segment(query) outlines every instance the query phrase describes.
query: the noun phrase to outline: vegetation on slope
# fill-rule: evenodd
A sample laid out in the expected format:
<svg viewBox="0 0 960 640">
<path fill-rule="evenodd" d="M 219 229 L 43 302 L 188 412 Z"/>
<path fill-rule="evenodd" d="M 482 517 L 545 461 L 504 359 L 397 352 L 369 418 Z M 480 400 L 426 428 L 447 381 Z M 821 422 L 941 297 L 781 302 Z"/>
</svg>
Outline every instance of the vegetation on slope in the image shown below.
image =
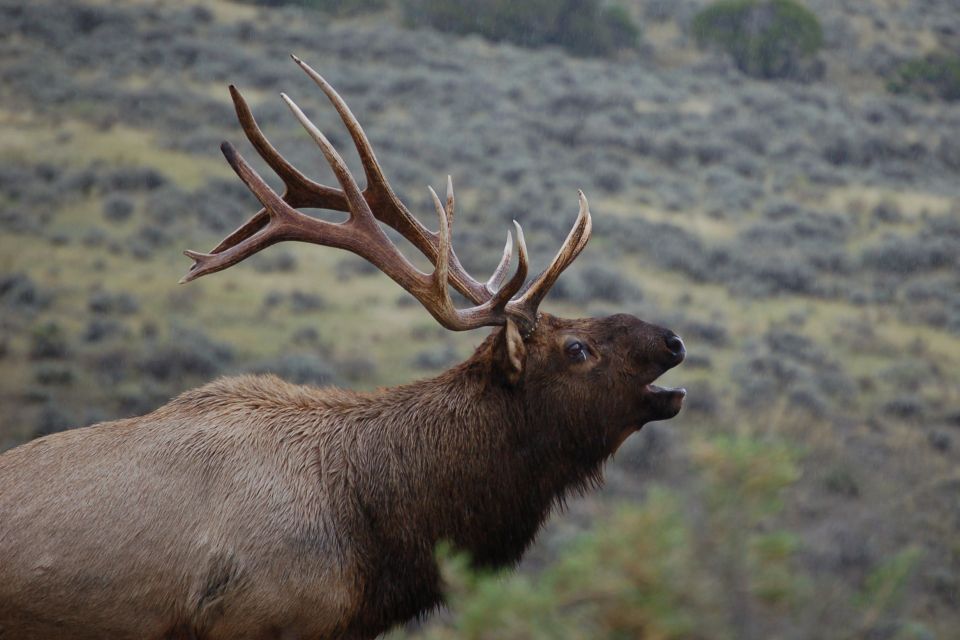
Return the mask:
<svg viewBox="0 0 960 640">
<path fill-rule="evenodd" d="M 960 101 L 960 56 L 938 53 L 934 53 L 904 62 L 898 67 L 888 86 L 894 93 L 912 93 L 928 99 L 941 99 L 951 101 Z"/>
<path fill-rule="evenodd" d="M 870 46 L 877 20 L 886 19 L 883 42 L 927 41 L 950 11 L 867 7 L 869 20 L 823 1 L 816 8 L 824 24 L 845 26 L 860 38 L 826 36 L 822 55 L 829 69 L 850 68 L 875 81 L 848 84 L 829 75 L 808 85 L 756 82 L 704 61 L 685 41 L 696 3 L 669 3 L 650 41 L 666 43 L 651 59 L 617 62 L 571 58 L 555 48 L 526 51 L 448 34 L 400 29 L 389 12 L 339 22 L 296 8 L 223 3 L 171 5 L 0 1 L 0 284 L 0 448 L 54 431 L 148 411 L 185 389 L 236 371 L 277 371 L 293 381 L 371 387 L 431 374 L 462 357 L 483 336 L 444 332 L 389 281 L 354 258 L 314 247 L 276 247 L 227 272 L 182 287 L 175 284 L 189 263 L 179 251 L 209 247 L 258 208 L 216 152 L 221 139 L 244 142 L 224 87 L 237 82 L 272 141 L 309 175 L 331 182 L 317 154 L 275 93 L 287 90 L 358 167 L 336 114 L 286 57 L 293 50 L 319 68 L 351 103 L 403 201 L 432 221 L 425 186 L 453 174 L 460 203 L 455 242 L 470 271 L 482 275 L 496 263 L 504 229 L 516 217 L 526 229 L 535 270 L 551 257 L 575 217 L 577 187 L 587 191 L 596 217 L 592 244 L 547 300 L 548 310 L 573 315 L 631 312 L 680 332 L 691 357 L 664 382 L 689 387 L 687 407 L 669 426 L 651 425 L 629 440 L 610 466 L 604 492 L 572 501 L 531 551 L 527 567 L 499 590 L 494 579 L 452 575 L 455 609 L 467 616 L 425 633 L 487 633 L 470 611 L 525 638 L 536 632 L 488 614 L 494 604 L 522 625 L 524 613 L 585 628 L 647 625 L 647 635 L 702 631 L 703 620 L 736 637 L 784 637 L 824 620 L 837 637 L 946 635 L 960 625 L 955 606 L 960 578 L 956 517 L 960 349 L 960 195 L 957 103 L 888 95 L 882 85 L 892 56 Z M 778 505 L 745 514 L 751 480 L 776 475 Z M 750 613 L 746 632 L 731 618 L 728 597 Z M 576 592 L 605 601 L 569 602 Z"/>
<path fill-rule="evenodd" d="M 624 7 L 616 4 L 606 4 L 598 0 L 538 0 L 523 2 L 508 0 L 494 0 L 487 2 L 474 2 L 467 0 L 402 0 L 405 21 L 412 26 L 429 26 L 443 31 L 461 34 L 475 33 L 495 41 L 504 41 L 530 47 L 550 45 L 560 46 L 574 55 L 602 56 L 637 47 L 640 31 Z"/>
<path fill-rule="evenodd" d="M 749 75 L 764 79 L 796 77 L 802 75 L 809 60 L 823 45 L 822 29 L 816 15 L 794 0 L 720 0 L 701 10 L 692 21 L 692 32 L 700 46 L 716 46 L 730 54 L 739 70 Z"/>
</svg>

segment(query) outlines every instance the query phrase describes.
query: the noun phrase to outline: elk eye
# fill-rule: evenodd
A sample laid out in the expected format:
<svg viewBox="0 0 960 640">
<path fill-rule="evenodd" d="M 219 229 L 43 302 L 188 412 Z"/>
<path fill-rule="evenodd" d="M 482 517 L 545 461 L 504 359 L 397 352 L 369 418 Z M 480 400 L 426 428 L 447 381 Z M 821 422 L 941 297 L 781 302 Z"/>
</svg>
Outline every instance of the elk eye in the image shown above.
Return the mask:
<svg viewBox="0 0 960 640">
<path fill-rule="evenodd" d="M 586 346 L 580 342 L 575 340 L 568 343 L 565 348 L 567 356 L 573 361 L 578 362 L 582 362 L 586 360 L 588 351 Z"/>
</svg>

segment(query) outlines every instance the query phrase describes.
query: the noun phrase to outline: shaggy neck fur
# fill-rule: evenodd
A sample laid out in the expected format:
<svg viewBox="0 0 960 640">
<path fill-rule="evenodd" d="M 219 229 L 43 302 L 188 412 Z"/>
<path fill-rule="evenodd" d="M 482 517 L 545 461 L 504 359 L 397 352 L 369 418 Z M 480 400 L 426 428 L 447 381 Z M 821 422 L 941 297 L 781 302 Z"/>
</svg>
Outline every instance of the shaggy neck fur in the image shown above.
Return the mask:
<svg viewBox="0 0 960 640">
<path fill-rule="evenodd" d="M 397 620 L 423 612 L 440 602 L 439 582 L 434 557 L 436 543 L 446 540 L 470 554 L 476 565 L 494 567 L 515 563 L 530 544 L 550 510 L 569 490 L 581 490 L 599 481 L 601 463 L 607 454 L 602 437 L 586 420 L 575 425 L 555 407 L 543 406 L 523 381 L 516 387 L 507 386 L 491 368 L 495 366 L 493 336 L 466 362 L 433 380 L 388 390 L 366 400 L 361 405 L 381 412 L 383 420 L 371 420 L 359 406 L 355 428 L 366 430 L 345 453 L 355 458 L 357 499 L 368 520 L 371 553 L 363 554 L 377 578 L 368 584 L 374 602 L 394 601 Z"/>
</svg>

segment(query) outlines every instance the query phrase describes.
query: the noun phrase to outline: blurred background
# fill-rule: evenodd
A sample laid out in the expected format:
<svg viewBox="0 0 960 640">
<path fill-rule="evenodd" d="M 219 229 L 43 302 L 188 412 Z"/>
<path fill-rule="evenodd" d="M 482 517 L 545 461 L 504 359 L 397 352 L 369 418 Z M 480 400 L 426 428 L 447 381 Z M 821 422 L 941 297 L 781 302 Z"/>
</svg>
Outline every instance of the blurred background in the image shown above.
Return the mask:
<svg viewBox="0 0 960 640">
<path fill-rule="evenodd" d="M 395 189 L 427 226 L 436 226 L 426 188 L 452 174 L 458 197 L 456 251 L 477 278 L 493 269 L 512 218 L 523 223 L 536 270 L 546 265 L 576 217 L 578 187 L 589 196 L 596 226 L 590 246 L 554 289 L 544 309 L 570 317 L 628 312 L 678 331 L 686 341 L 689 359 L 663 380 L 690 390 L 682 414 L 630 438 L 608 467 L 604 489 L 569 501 L 540 537 L 518 573 L 493 576 L 471 574 L 461 557 L 447 557 L 451 611 L 394 634 L 397 638 L 959 638 L 960 616 L 960 15 L 954 0 L 674 0 L 302 0 L 298 1 L 0 1 L 0 451 L 40 435 L 150 411 L 174 395 L 224 374 L 271 371 L 295 382 L 368 389 L 433 375 L 468 355 L 486 332 L 446 332 L 409 296 L 363 260 L 333 249 L 280 244 L 226 272 L 177 286 L 190 263 L 182 249 L 207 250 L 259 207 L 218 153 L 227 138 L 251 161 L 256 157 L 237 123 L 225 86 L 237 83 L 272 142 L 309 176 L 334 183 L 321 155 L 277 96 L 289 92 L 361 173 L 348 135 L 328 102 L 287 56 L 294 51 L 339 89 L 364 126 Z"/>
</svg>

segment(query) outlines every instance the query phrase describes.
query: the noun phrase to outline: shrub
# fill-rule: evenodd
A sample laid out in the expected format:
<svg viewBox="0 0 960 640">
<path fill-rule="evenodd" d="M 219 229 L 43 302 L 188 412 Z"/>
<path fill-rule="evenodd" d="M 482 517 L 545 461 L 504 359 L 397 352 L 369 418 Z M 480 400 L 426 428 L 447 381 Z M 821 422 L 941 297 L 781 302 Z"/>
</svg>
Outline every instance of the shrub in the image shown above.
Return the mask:
<svg viewBox="0 0 960 640">
<path fill-rule="evenodd" d="M 925 404 L 913 394 L 905 394 L 897 397 L 886 403 L 883 408 L 883 412 L 887 415 L 899 419 L 908 420 L 921 418 L 925 413 Z"/>
<path fill-rule="evenodd" d="M 595 21 L 589 22 L 587 27 L 582 30 L 575 27 L 570 35 L 574 36 L 570 47 L 571 53 L 586 55 L 610 55 L 619 50 L 636 48 L 639 40 L 640 31 L 626 8 L 619 5 L 611 5 L 600 8 Z M 589 15 L 591 5 L 589 2 L 585 3 Z"/>
<path fill-rule="evenodd" d="M 630 472 L 639 473 L 650 471 L 667 461 L 673 449 L 677 447 L 676 436 L 674 432 L 658 424 L 654 423 L 646 426 L 635 436 L 627 440 L 617 452 L 616 464 Z"/>
<path fill-rule="evenodd" d="M 379 273 L 379 269 L 374 265 L 368 261 L 356 256 L 348 256 L 336 262 L 335 269 L 336 275 L 339 281 L 346 281 L 358 276 L 367 276 Z"/>
<path fill-rule="evenodd" d="M 315 355 L 303 353 L 304 354 L 288 354 L 277 359 L 262 363 L 254 367 L 250 372 L 261 374 L 274 374 L 287 381 L 296 384 L 307 384 L 321 386 L 335 383 L 337 379 L 336 373 L 329 363 Z"/>
<path fill-rule="evenodd" d="M 133 234 L 128 239 L 126 243 L 132 255 L 138 259 L 145 260 L 150 258 L 155 250 L 170 242 L 170 236 L 168 230 L 159 223 L 148 223 L 143 225 Z"/>
<path fill-rule="evenodd" d="M 138 364 L 141 371 L 156 380 L 165 382 L 182 380 L 188 376 L 207 379 L 221 372 L 235 358 L 232 349 L 227 345 L 215 342 L 202 333 L 191 331 L 176 331 L 171 337 L 169 342 L 152 346 Z"/>
<path fill-rule="evenodd" d="M 248 3 L 263 6 L 273 7 L 282 6 L 301 6 L 335 15 L 357 15 L 365 12 L 381 10 L 386 6 L 386 0 L 247 0 Z"/>
<path fill-rule="evenodd" d="M 104 176 L 98 178 L 105 189 L 128 191 L 151 191 L 167 184 L 168 180 L 164 175 L 155 169 L 144 167 L 121 167 Z"/>
<path fill-rule="evenodd" d="M 376 374 L 376 364 L 372 361 L 364 357 L 360 356 L 351 358 L 344 359 L 337 362 L 337 369 L 342 376 L 352 381 L 367 381 L 374 378 Z"/>
<path fill-rule="evenodd" d="M 88 343 L 96 343 L 118 337 L 124 337 L 129 333 L 123 324 L 115 320 L 106 318 L 94 317 L 87 325 L 82 335 L 83 340 Z"/>
<path fill-rule="evenodd" d="M 98 381 L 112 385 L 116 385 L 128 376 L 130 361 L 130 354 L 122 348 L 115 348 L 106 350 L 100 349 L 95 351 L 89 362 L 89 368 L 97 377 Z"/>
<path fill-rule="evenodd" d="M 35 311 L 48 307 L 52 300 L 52 295 L 41 290 L 26 273 L 18 272 L 7 275 L 0 276 L 0 302 L 14 309 L 18 309 Z"/>
<path fill-rule="evenodd" d="M 829 492 L 843 497 L 854 498 L 858 498 L 861 494 L 860 485 L 854 475 L 849 469 L 841 467 L 830 470 L 823 479 L 823 486 Z"/>
<path fill-rule="evenodd" d="M 288 273 L 296 271 L 297 267 L 297 259 L 293 253 L 285 251 L 275 251 L 258 254 L 252 262 L 254 269 L 261 273 Z"/>
<path fill-rule="evenodd" d="M 941 99 L 949 101 L 960 101 L 960 56 L 932 53 L 924 57 L 906 61 L 899 66 L 887 84 L 888 90 L 894 93 L 906 93 L 916 95 L 926 99 Z"/>
<path fill-rule="evenodd" d="M 72 369 L 68 367 L 55 364 L 43 363 L 38 366 L 34 371 L 34 380 L 41 385 L 56 386 L 70 385 L 74 380 L 74 374 Z"/>
<path fill-rule="evenodd" d="M 136 313 L 139 309 L 139 304 L 136 298 L 130 294 L 125 292 L 110 293 L 101 289 L 90 294 L 88 301 L 88 309 L 92 312 L 99 314 L 105 314 L 128 315 Z"/>
<path fill-rule="evenodd" d="M 69 352 L 67 340 L 60 326 L 53 322 L 49 322 L 34 328 L 31 337 L 31 346 L 29 352 L 31 359 L 60 359 L 66 357 Z"/>
<path fill-rule="evenodd" d="M 51 403 L 44 406 L 40 411 L 34 431 L 33 436 L 39 437 L 67 430 L 74 426 L 72 419 L 65 411 Z"/>
<path fill-rule="evenodd" d="M 191 194 L 193 202 L 189 212 L 197 217 L 205 229 L 219 234 L 233 230 L 248 218 L 255 203 L 246 187 L 237 180 L 211 179 Z"/>
<path fill-rule="evenodd" d="M 92 227 L 84 231 L 81 241 L 85 247 L 96 248 L 104 246 L 110 238 L 110 237 L 106 230 L 100 227 Z"/>
<path fill-rule="evenodd" d="M 415 357 L 412 364 L 415 368 L 423 370 L 440 370 L 448 367 L 455 363 L 458 359 L 458 354 L 452 345 L 438 345 L 424 350 L 418 353 Z"/>
<path fill-rule="evenodd" d="M 118 194 L 114 194 L 104 199 L 103 208 L 103 214 L 109 220 L 115 222 L 120 222 L 129 218 L 132 214 L 134 210 L 134 204 L 128 197 Z"/>
<path fill-rule="evenodd" d="M 479 3 L 468 0 L 403 0 L 404 17 L 410 26 L 428 26 L 439 30 L 461 34 L 475 33 L 494 41 L 504 41 L 528 47 L 555 45 L 562 47 L 574 55 L 587 56 L 606 56 L 623 49 L 636 48 L 640 32 L 626 9 L 618 5 L 602 5 L 600 0 L 533 0 L 526 2 L 516 2 L 512 0 L 495 0 Z"/>
<path fill-rule="evenodd" d="M 814 14 L 793 0 L 721 0 L 705 8 L 695 16 L 692 27 L 694 36 L 700 46 L 715 46 L 729 53 L 740 71 L 748 75 L 765 79 L 795 77 L 803 73 L 809 61 L 822 45 L 823 37 L 821 26 Z"/>
<path fill-rule="evenodd" d="M 294 290 L 290 295 L 290 304 L 291 310 L 295 313 L 304 313 L 324 310 L 328 306 L 325 300 L 322 296 L 305 292 L 298 290 Z"/>
<path fill-rule="evenodd" d="M 690 320 L 682 318 L 680 321 L 680 330 L 684 336 L 715 347 L 725 347 L 730 343 L 729 334 L 726 327 L 720 323 L 710 322 L 703 322 L 695 320 Z"/>
<path fill-rule="evenodd" d="M 922 233 L 911 237 L 888 236 L 878 243 L 868 247 L 864 251 L 861 259 L 863 266 L 877 271 L 903 275 L 915 274 L 956 265 L 956 243 L 942 236 L 934 237 Z"/>
<path fill-rule="evenodd" d="M 570 274 L 566 280 L 560 280 L 555 284 L 553 292 L 556 299 L 569 300 L 581 304 L 585 304 L 595 300 L 619 303 L 630 301 L 636 302 L 643 299 L 642 291 L 618 270 L 602 264 L 589 264 L 576 274 Z"/>
<path fill-rule="evenodd" d="M 315 346 L 320 344 L 320 335 L 316 328 L 312 327 L 304 327 L 297 330 L 291 335 L 291 343 L 296 345 L 307 346 Z"/>
</svg>

